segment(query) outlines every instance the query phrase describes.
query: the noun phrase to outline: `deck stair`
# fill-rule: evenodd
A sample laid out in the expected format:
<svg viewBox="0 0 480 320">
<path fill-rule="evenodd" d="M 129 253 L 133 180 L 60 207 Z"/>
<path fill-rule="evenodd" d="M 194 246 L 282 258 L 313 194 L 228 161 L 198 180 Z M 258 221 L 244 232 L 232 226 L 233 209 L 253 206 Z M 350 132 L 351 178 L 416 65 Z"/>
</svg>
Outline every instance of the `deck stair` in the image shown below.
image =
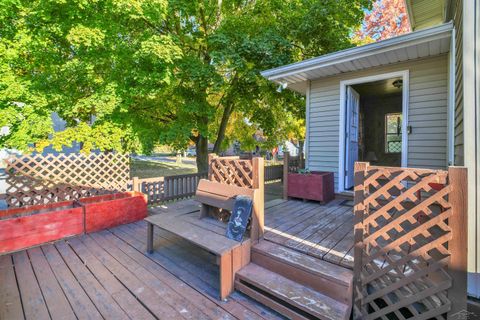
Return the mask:
<svg viewBox="0 0 480 320">
<path fill-rule="evenodd" d="M 352 285 L 353 274 L 351 270 L 321 260 L 271 242 L 264 240 L 252 247 L 251 258 L 251 263 L 236 273 L 235 285 L 236 289 L 292 319 L 350 319 L 352 299 Z"/>
</svg>

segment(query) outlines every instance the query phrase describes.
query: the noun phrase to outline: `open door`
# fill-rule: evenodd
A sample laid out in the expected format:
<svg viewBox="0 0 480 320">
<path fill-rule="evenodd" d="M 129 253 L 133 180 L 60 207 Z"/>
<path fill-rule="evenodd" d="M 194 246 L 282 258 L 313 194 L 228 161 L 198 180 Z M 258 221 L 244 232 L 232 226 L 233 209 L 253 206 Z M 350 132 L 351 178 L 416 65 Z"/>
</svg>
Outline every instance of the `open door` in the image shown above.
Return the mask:
<svg viewBox="0 0 480 320">
<path fill-rule="evenodd" d="M 354 165 L 358 158 L 358 143 L 359 131 L 358 133 L 359 125 L 359 113 L 360 95 L 350 86 L 347 87 L 346 112 L 346 124 L 345 163 L 345 190 L 351 189 L 354 185 Z"/>
</svg>

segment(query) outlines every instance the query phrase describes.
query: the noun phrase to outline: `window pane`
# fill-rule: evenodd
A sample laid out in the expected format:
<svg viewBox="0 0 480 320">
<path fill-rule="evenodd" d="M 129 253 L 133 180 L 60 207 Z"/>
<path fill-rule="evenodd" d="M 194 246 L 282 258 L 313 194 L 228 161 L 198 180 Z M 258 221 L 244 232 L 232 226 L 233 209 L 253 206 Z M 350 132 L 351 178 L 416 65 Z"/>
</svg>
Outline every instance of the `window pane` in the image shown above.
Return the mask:
<svg viewBox="0 0 480 320">
<path fill-rule="evenodd" d="M 401 153 L 402 149 L 401 125 L 402 123 L 402 113 L 392 113 L 390 114 L 386 114 L 385 119 L 385 153 Z"/>
<path fill-rule="evenodd" d="M 386 132 L 388 134 L 396 134 L 400 133 L 401 128 L 402 116 L 401 114 L 387 114 L 386 117 L 386 123 L 387 127 Z"/>
</svg>

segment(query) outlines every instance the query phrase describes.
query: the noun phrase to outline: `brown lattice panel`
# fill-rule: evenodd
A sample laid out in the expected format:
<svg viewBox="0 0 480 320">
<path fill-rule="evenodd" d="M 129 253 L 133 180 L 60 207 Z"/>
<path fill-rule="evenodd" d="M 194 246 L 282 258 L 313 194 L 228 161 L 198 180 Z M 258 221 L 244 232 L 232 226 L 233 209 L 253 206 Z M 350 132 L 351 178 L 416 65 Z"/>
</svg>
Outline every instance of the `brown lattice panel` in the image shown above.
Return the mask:
<svg viewBox="0 0 480 320">
<path fill-rule="evenodd" d="M 458 242 L 452 243 L 453 239 L 458 239 L 465 230 L 458 230 L 456 220 L 467 213 L 459 210 L 455 197 L 461 197 L 458 180 L 454 184 L 447 171 L 440 171 L 419 169 L 375 167 L 362 163 L 356 164 L 355 200 L 355 314 L 357 319 L 447 319 L 447 313 L 452 310 L 455 290 L 464 285 L 462 281 L 455 283 L 450 268 L 453 260 L 458 261 L 453 255 L 466 254 L 466 249 L 462 252 L 452 252 L 453 246 L 458 247 Z"/>
<path fill-rule="evenodd" d="M 253 165 L 251 160 L 241 160 L 237 157 L 220 157 L 222 158 L 211 157 L 210 161 L 209 180 L 215 181 L 229 185 L 234 185 L 249 188 L 253 188 L 254 186 Z"/>
<path fill-rule="evenodd" d="M 5 199 L 9 207 L 18 207 L 28 205 L 41 204 L 67 200 L 72 200 L 94 195 L 127 190 L 127 184 L 130 179 L 129 156 L 124 154 L 104 153 L 93 153 L 88 155 L 80 154 L 64 154 L 32 155 L 7 158 L 7 187 Z"/>
</svg>

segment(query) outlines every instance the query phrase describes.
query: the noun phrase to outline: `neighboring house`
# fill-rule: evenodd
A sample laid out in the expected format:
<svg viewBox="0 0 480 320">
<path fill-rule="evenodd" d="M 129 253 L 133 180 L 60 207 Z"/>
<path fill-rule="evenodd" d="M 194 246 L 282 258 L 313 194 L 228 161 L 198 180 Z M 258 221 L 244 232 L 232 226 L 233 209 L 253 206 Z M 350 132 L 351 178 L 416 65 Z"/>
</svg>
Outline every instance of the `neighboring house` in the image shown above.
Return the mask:
<svg viewBox="0 0 480 320">
<path fill-rule="evenodd" d="M 444 169 L 450 165 L 466 166 L 469 171 L 468 215 L 469 257 L 469 294 L 480 298 L 480 243 L 476 242 L 480 235 L 480 176 L 479 172 L 480 148 L 479 68 L 480 0 L 436 0 L 405 0 L 413 32 L 386 40 L 325 55 L 263 72 L 263 76 L 278 84 L 306 95 L 306 166 L 312 170 L 331 171 L 335 173 L 335 189 L 338 193 L 351 192 L 353 185 L 353 165 L 355 161 L 369 161 L 377 165 L 419 167 Z"/>
<path fill-rule="evenodd" d="M 284 152 L 284 151 L 288 151 L 290 156 L 298 156 L 299 154 L 299 146 L 287 140 L 282 144 L 284 145 L 280 145 L 279 148 L 278 152 L 279 156 L 283 156 Z"/>
</svg>

